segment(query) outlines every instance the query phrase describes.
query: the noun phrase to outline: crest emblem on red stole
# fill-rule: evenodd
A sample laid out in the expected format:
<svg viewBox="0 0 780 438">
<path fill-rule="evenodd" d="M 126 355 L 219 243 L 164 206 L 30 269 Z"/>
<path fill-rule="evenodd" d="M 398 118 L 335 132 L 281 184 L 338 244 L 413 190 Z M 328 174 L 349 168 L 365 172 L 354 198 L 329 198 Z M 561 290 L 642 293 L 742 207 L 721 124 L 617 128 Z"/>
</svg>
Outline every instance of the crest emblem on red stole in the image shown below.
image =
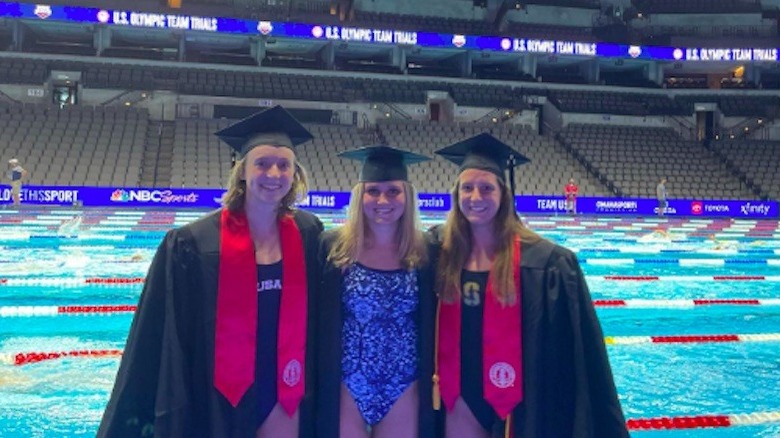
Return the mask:
<svg viewBox="0 0 780 438">
<path fill-rule="evenodd" d="M 509 364 L 505 362 L 497 362 L 490 367 L 489 376 L 491 383 L 498 388 L 503 389 L 513 386 L 516 378 L 516 374 L 514 368 Z"/>
<path fill-rule="evenodd" d="M 301 365 L 299 361 L 295 359 L 291 359 L 287 364 L 284 369 L 282 377 L 284 383 L 291 387 L 296 386 L 300 382 L 301 378 Z"/>
</svg>

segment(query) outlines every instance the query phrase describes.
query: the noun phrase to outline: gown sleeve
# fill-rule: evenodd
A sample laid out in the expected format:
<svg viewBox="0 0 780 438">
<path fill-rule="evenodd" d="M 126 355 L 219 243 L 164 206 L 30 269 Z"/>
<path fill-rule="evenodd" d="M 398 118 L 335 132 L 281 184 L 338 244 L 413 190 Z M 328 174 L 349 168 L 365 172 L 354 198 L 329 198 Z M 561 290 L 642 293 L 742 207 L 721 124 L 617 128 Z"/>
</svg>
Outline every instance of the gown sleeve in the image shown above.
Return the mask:
<svg viewBox="0 0 780 438">
<path fill-rule="evenodd" d="M 97 436 L 114 438 L 152 436 L 173 433 L 178 429 L 173 418 L 182 417 L 175 414 L 186 405 L 187 395 L 188 368 L 176 327 L 179 315 L 174 306 L 175 289 L 185 286 L 185 259 L 179 237 L 181 231 L 173 230 L 168 232 L 159 247 L 149 269 L 139 304 L 132 323 L 112 393 L 101 422 Z"/>
<path fill-rule="evenodd" d="M 341 357 L 342 353 L 341 334 L 342 318 L 340 297 L 342 282 L 342 275 L 340 270 L 326 260 L 332 245 L 337 235 L 337 231 L 331 230 L 323 233 L 320 237 L 319 257 L 321 272 L 321 286 L 318 292 L 317 325 L 318 345 L 316 423 L 317 436 L 324 438 L 335 438 L 339 436 L 340 418 Z"/>
<path fill-rule="evenodd" d="M 575 436 L 589 436 L 603 438 L 620 438 L 629 436 L 615 386 L 601 327 L 596 314 L 585 278 L 575 255 L 566 249 L 564 254 L 556 261 L 553 271 L 557 271 L 563 291 L 561 295 L 568 298 L 568 311 L 573 338 L 571 343 L 575 382 L 574 409 L 572 421 Z"/>
</svg>

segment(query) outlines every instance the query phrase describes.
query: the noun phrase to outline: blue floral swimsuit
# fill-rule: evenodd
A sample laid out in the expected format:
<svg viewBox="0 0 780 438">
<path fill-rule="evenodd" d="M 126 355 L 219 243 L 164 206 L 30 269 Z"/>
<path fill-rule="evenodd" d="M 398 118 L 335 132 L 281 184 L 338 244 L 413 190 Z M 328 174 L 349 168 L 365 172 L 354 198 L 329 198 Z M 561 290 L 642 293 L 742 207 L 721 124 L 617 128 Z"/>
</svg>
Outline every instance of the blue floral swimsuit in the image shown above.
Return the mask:
<svg viewBox="0 0 780 438">
<path fill-rule="evenodd" d="M 342 329 L 342 380 L 352 395 L 360 412 L 367 423 L 372 426 L 380 422 L 411 383 L 418 379 L 417 351 L 418 347 L 418 323 L 417 319 L 418 297 L 417 275 L 415 271 L 399 270 L 387 271 L 372 269 L 356 263 L 348 269 L 344 279 L 344 291 L 342 295 L 343 324 Z"/>
</svg>

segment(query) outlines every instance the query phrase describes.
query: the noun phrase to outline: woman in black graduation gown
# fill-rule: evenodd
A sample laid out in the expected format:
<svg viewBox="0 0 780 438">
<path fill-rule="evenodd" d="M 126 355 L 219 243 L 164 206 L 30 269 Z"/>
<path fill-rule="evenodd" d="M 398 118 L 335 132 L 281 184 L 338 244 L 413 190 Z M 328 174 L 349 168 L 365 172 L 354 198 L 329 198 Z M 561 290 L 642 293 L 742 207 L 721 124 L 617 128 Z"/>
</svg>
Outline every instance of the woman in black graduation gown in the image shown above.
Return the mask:
<svg viewBox="0 0 780 438">
<path fill-rule="evenodd" d="M 306 173 L 295 158 L 293 147 L 312 138 L 308 131 L 279 106 L 242 120 L 216 134 L 238 152 L 240 158 L 233 170 L 223 208 L 166 235 L 152 263 L 131 328 L 112 394 L 99 429 L 99 437 L 313 437 L 314 333 L 313 313 L 315 290 L 319 283 L 317 248 L 322 225 L 315 216 L 292 207 L 307 188 Z"/>
<path fill-rule="evenodd" d="M 529 160 L 488 134 L 481 134 L 436 152 L 461 167 L 453 194 L 453 205 L 445 225 L 436 231 L 442 243 L 438 264 L 436 289 L 440 298 L 438 312 L 436 372 L 434 377 L 445 405 L 445 437 L 483 437 L 498 436 L 532 438 L 620 438 L 628 436 L 613 380 L 601 331 L 583 274 L 573 253 L 540 237 L 525 227 L 515 213 L 513 193 L 507 186 L 504 173 Z"/>
<path fill-rule="evenodd" d="M 406 165 L 430 158 L 386 146 L 372 146 L 342 153 L 342 157 L 363 160 L 360 182 L 353 189 L 346 223 L 343 227 L 323 233 L 320 257 L 324 264 L 323 286 L 319 300 L 319 345 L 317 405 L 317 435 L 324 438 L 396 438 L 432 437 L 434 433 L 431 387 L 435 298 L 432 290 L 433 274 L 427 262 L 426 242 L 420 229 L 415 190 L 408 181 Z"/>
</svg>

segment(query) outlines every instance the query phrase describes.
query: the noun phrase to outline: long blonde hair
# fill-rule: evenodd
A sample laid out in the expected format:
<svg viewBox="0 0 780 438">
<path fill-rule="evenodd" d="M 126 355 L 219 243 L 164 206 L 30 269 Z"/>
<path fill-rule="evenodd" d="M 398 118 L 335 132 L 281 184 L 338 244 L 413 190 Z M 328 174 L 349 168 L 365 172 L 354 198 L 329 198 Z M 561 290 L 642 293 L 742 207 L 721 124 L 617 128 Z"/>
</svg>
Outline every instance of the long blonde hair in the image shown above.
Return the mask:
<svg viewBox="0 0 780 438">
<path fill-rule="evenodd" d="M 493 222 L 496 247 L 495 257 L 490 273 L 493 280 L 493 289 L 502 304 L 511 305 L 515 303 L 517 298 L 517 290 L 514 280 L 514 263 L 513 244 L 516 236 L 520 237 L 522 243 L 536 242 L 540 237 L 525 226 L 515 212 L 514 198 L 503 181 L 497 179 L 501 192 L 501 202 Z M 461 273 L 471 252 L 472 234 L 470 224 L 459 208 L 459 179 L 451 192 L 453 202 L 442 231 L 443 240 L 437 270 L 436 289 L 443 300 L 450 303 L 461 298 Z"/>
<path fill-rule="evenodd" d="M 337 236 L 328 256 L 328 261 L 332 262 L 336 267 L 344 269 L 357 261 L 363 251 L 366 239 L 366 222 L 362 207 L 362 201 L 365 191 L 365 183 L 360 182 L 352 188 L 350 202 L 348 207 L 346 223 L 338 230 Z M 416 189 L 408 182 L 402 182 L 406 196 L 404 211 L 397 229 L 396 240 L 398 244 L 398 256 L 402 266 L 406 269 L 415 269 L 427 262 L 427 249 L 420 223 Z"/>
<path fill-rule="evenodd" d="M 243 211 L 246 198 L 246 182 L 244 178 L 246 162 L 246 156 L 235 163 L 228 180 L 228 189 L 222 200 L 223 207 L 233 212 Z M 294 172 L 293 181 L 290 190 L 280 201 L 277 215 L 281 216 L 294 210 L 295 204 L 303 199 L 306 195 L 308 191 L 308 178 L 306 170 L 298 161 L 296 157 L 294 161 Z"/>
</svg>

